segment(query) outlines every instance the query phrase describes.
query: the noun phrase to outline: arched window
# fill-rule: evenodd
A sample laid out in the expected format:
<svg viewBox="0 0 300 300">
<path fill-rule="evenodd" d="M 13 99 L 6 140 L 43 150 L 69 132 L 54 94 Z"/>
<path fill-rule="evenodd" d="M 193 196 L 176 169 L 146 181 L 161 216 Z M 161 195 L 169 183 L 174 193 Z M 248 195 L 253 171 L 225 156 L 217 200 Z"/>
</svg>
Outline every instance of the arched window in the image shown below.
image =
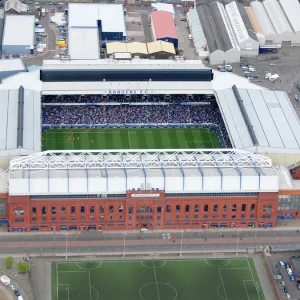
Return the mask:
<svg viewBox="0 0 300 300">
<path fill-rule="evenodd" d="M 199 205 L 195 205 L 195 212 L 199 212 Z"/>
<path fill-rule="evenodd" d="M 157 207 L 157 213 L 161 213 L 162 209 L 161 207 Z"/>
<path fill-rule="evenodd" d="M 148 206 L 141 206 L 143 207 L 139 207 L 137 210 L 138 213 L 147 213 L 152 212 L 152 209 Z"/>
<path fill-rule="evenodd" d="M 204 206 L 204 212 L 208 212 L 208 205 L 206 203 Z"/>
<path fill-rule="evenodd" d="M 131 214 L 133 213 L 133 207 L 129 207 L 128 209 L 128 213 Z"/>
<path fill-rule="evenodd" d="M 190 210 L 190 205 L 186 205 L 185 208 L 185 212 L 189 212 Z"/>
<path fill-rule="evenodd" d="M 42 208 L 42 215 L 45 215 L 46 213 L 46 207 L 44 205 Z"/>
<path fill-rule="evenodd" d="M 166 211 L 169 212 L 171 212 L 171 206 L 169 205 L 167 205 Z"/>
<path fill-rule="evenodd" d="M 17 216 L 23 216 L 24 214 L 24 209 L 15 209 L 14 213 L 16 217 Z"/>
<path fill-rule="evenodd" d="M 246 204 L 242 204 L 242 211 L 245 212 L 246 210 Z"/>
<path fill-rule="evenodd" d="M 121 204 L 118 209 L 120 213 L 121 212 L 122 214 L 123 210 L 123 206 Z"/>
<path fill-rule="evenodd" d="M 71 206 L 70 210 L 71 214 L 73 214 L 77 211 L 76 210 L 75 206 Z"/>
<path fill-rule="evenodd" d="M 85 213 L 85 208 L 86 207 L 82 206 L 80 208 L 80 213 Z"/>
<path fill-rule="evenodd" d="M 94 213 L 95 211 L 95 207 L 94 206 L 90 206 L 90 213 Z"/>
<path fill-rule="evenodd" d="M 32 207 L 32 214 L 35 215 L 36 213 L 36 207 Z"/>
<path fill-rule="evenodd" d="M 66 213 L 66 209 L 63 205 L 63 207 L 61 207 L 61 213 L 64 214 Z"/>
<path fill-rule="evenodd" d="M 255 204 L 251 204 L 251 212 L 254 212 L 256 207 L 256 205 Z"/>
<path fill-rule="evenodd" d="M 176 205 L 176 213 L 180 213 L 181 207 L 180 205 Z"/>
<path fill-rule="evenodd" d="M 52 214 L 56 214 L 56 207 L 54 206 L 52 206 L 51 210 Z"/>
<path fill-rule="evenodd" d="M 113 213 L 114 211 L 114 206 L 112 204 L 109 208 L 109 213 Z"/>
<path fill-rule="evenodd" d="M 236 210 L 236 204 L 233 204 L 232 207 L 232 211 L 235 212 Z"/>
<path fill-rule="evenodd" d="M 218 205 L 216 203 L 213 208 L 213 211 L 216 212 L 218 211 Z"/>
<path fill-rule="evenodd" d="M 227 205 L 225 203 L 223 206 L 223 212 L 227 212 Z"/>
<path fill-rule="evenodd" d="M 100 213 L 104 213 L 104 210 L 105 212 L 104 206 L 100 206 Z"/>
</svg>

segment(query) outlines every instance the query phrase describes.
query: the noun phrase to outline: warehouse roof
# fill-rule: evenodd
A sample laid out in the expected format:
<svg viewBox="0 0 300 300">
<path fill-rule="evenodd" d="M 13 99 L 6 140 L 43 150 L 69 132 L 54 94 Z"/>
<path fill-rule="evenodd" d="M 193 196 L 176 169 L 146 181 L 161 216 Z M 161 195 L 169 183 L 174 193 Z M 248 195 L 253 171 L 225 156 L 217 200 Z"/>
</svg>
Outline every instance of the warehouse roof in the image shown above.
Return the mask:
<svg viewBox="0 0 300 300">
<path fill-rule="evenodd" d="M 147 44 L 148 53 L 151 54 L 162 52 L 166 52 L 172 54 L 176 54 L 176 52 L 173 43 L 171 43 L 163 41 L 157 41 L 148 43 Z"/>
<path fill-rule="evenodd" d="M 257 18 L 263 32 L 266 37 L 271 36 L 275 36 L 277 35 L 274 27 L 268 15 L 264 6 L 261 2 L 257 1 L 254 1 L 250 4 Z"/>
<path fill-rule="evenodd" d="M 290 24 L 294 31 L 295 32 L 300 32 L 300 18 L 299 20 L 300 12 L 300 2 L 299 4 L 298 0 L 279 0 L 279 2 Z"/>
<path fill-rule="evenodd" d="M 187 12 L 187 18 L 189 25 L 190 30 L 193 38 L 193 42 L 196 48 L 203 48 L 207 46 L 207 42 L 205 37 L 201 23 L 196 9 L 192 9 L 194 10 L 189 10 L 189 12 Z"/>
<path fill-rule="evenodd" d="M 117 151 L 96 150 L 92 152 L 76 151 L 48 151 L 33 155 L 12 160 L 10 163 L 9 176 L 10 195 L 77 194 L 93 194 L 124 193 L 128 190 L 138 189 L 142 180 L 148 186 L 169 192 L 200 192 L 213 191 L 217 192 L 231 191 L 256 192 L 265 190 L 272 191 L 278 191 L 278 179 L 270 158 L 234 149 L 203 149 L 184 150 L 166 149 L 164 150 L 131 150 Z"/>
<path fill-rule="evenodd" d="M 109 42 L 108 44 L 107 42 L 106 48 L 107 54 L 110 55 L 114 53 L 123 53 L 140 54 L 147 55 L 148 53 L 147 46 L 145 43 L 137 42 L 127 42 L 129 43 L 123 42 Z"/>
<path fill-rule="evenodd" d="M 175 39 L 178 39 L 178 35 L 176 29 L 172 13 L 165 11 L 155 11 L 154 13 L 153 11 L 151 15 L 152 19 L 153 27 L 155 34 L 156 39 L 164 38 L 167 37 Z"/>
<path fill-rule="evenodd" d="M 123 8 L 122 4 L 113 4 L 79 3 L 68 3 L 69 11 L 68 13 L 69 17 L 69 27 L 80 28 L 98 28 L 98 20 L 102 20 L 101 21 L 102 32 L 121 32 L 126 36 L 126 31 L 124 17 Z"/>
<path fill-rule="evenodd" d="M 293 31 L 278 1 L 276 0 L 265 0 L 263 3 L 267 12 L 276 31 L 278 35 L 283 33 L 288 32 L 292 33 Z"/>
<path fill-rule="evenodd" d="M 99 59 L 100 55 L 99 50 L 99 41 L 98 30 L 94 28 L 70 28 L 68 34 L 68 52 L 72 60 L 73 59 Z"/>
<path fill-rule="evenodd" d="M 173 4 L 161 3 L 152 3 L 151 6 L 159 11 L 166 11 L 172 13 L 173 17 L 175 15 L 174 6 Z"/>
<path fill-rule="evenodd" d="M 264 34 L 262 29 L 257 18 L 257 17 L 254 12 L 252 8 L 253 7 L 245 7 L 245 10 L 247 14 L 252 26 L 255 33 L 257 33 Z"/>
<path fill-rule="evenodd" d="M 33 47 L 34 45 L 34 41 L 35 35 L 34 31 L 35 25 L 35 15 L 5 15 L 5 22 L 4 29 L 2 45 L 23 45 Z M 19 25 L 22 24 L 22 26 Z"/>
<path fill-rule="evenodd" d="M 5 12 L 6 12 L 12 9 L 16 12 L 18 13 L 22 12 L 26 12 L 27 10 L 27 5 L 18 0 L 9 0 L 5 2 Z"/>
<path fill-rule="evenodd" d="M 276 148 L 285 151 L 285 149 L 300 149 L 300 123 L 286 93 L 285 92 L 266 90 L 240 89 L 239 87 L 238 92 L 242 101 L 242 105 L 244 108 L 244 114 L 239 105 L 236 96 L 232 89 L 225 90 L 217 92 L 220 107 L 226 119 L 226 124 L 232 138 L 235 147 L 244 149 L 252 146 L 251 133 L 247 128 L 247 118 L 249 118 L 250 126 L 253 130 L 259 147 L 265 147 L 266 151 L 270 148 Z"/>
</svg>

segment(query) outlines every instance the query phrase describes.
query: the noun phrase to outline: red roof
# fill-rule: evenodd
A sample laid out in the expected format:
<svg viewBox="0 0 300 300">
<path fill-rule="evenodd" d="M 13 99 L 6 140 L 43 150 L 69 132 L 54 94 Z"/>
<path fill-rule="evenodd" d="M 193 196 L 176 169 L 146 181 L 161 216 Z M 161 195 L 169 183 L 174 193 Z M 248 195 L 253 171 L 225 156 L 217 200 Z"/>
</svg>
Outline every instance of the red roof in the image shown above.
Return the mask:
<svg viewBox="0 0 300 300">
<path fill-rule="evenodd" d="M 169 37 L 170 38 L 178 39 L 178 36 L 175 25 L 173 15 L 171 12 L 163 11 L 154 11 L 156 12 L 152 12 L 152 20 L 155 33 L 157 39 Z"/>
</svg>

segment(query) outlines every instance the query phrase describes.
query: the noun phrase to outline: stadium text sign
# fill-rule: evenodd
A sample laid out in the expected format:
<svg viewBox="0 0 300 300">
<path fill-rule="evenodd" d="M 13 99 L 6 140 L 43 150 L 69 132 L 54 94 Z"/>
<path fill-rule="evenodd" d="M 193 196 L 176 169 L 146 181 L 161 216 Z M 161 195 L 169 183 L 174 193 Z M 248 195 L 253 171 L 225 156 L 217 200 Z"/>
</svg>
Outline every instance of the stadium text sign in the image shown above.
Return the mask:
<svg viewBox="0 0 300 300">
<path fill-rule="evenodd" d="M 109 90 L 108 89 L 107 94 L 147 94 L 149 93 L 148 90 L 128 90 L 119 89 L 115 90 Z"/>
<path fill-rule="evenodd" d="M 156 193 L 158 194 L 133 194 L 130 196 L 135 197 L 160 197 L 160 194 Z"/>
</svg>

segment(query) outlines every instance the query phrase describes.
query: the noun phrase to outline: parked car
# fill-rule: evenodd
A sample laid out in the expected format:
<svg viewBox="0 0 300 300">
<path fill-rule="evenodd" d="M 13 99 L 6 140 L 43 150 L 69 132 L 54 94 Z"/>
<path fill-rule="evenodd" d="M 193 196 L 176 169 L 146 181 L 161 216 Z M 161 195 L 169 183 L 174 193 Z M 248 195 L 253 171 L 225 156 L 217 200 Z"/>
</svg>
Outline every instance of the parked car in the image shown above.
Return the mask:
<svg viewBox="0 0 300 300">
<path fill-rule="evenodd" d="M 289 268 L 287 268 L 287 271 L 288 275 L 292 275 L 292 270 Z"/>
<path fill-rule="evenodd" d="M 288 270 L 290 267 L 289 263 L 286 262 L 285 265 L 285 266 Z"/>
<path fill-rule="evenodd" d="M 290 275 L 290 280 L 294 282 L 295 280 L 295 276 L 294 275 Z"/>
<path fill-rule="evenodd" d="M 287 293 L 288 293 L 288 290 L 285 286 L 284 288 L 284 292 Z"/>
<path fill-rule="evenodd" d="M 250 74 L 250 72 L 248 71 L 244 71 L 244 74 Z"/>
<path fill-rule="evenodd" d="M 193 35 L 189 34 L 189 40 L 192 40 L 192 36 Z"/>
<path fill-rule="evenodd" d="M 16 289 L 15 288 L 14 293 L 17 297 L 21 295 L 20 294 L 18 290 Z"/>
<path fill-rule="evenodd" d="M 276 64 L 274 63 L 270 63 L 269 66 L 276 66 Z"/>
<path fill-rule="evenodd" d="M 299 92 L 300 92 L 300 85 L 298 83 L 296 87 Z"/>
<path fill-rule="evenodd" d="M 300 283 L 298 281 L 297 285 L 297 289 L 300 290 Z"/>
</svg>

